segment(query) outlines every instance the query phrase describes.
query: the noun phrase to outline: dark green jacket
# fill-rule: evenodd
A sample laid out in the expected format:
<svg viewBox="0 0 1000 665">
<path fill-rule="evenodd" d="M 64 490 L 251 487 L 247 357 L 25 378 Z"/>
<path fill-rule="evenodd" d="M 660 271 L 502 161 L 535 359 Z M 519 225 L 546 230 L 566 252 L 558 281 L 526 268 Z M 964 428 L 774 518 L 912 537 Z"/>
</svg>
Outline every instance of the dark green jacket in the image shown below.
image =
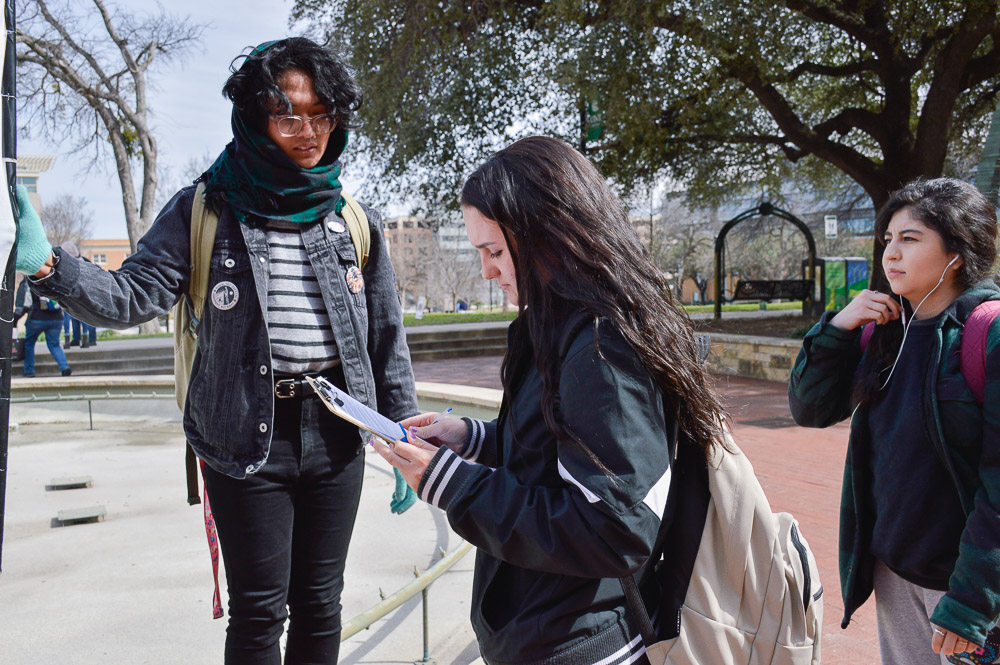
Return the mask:
<svg viewBox="0 0 1000 665">
<path fill-rule="evenodd" d="M 958 491 L 967 519 L 949 589 L 932 614 L 932 622 L 980 644 L 1000 613 L 1000 352 L 995 351 L 1000 339 L 1000 316 L 991 326 L 988 337 L 984 406 L 977 404 L 962 375 L 948 370 L 941 359 L 960 352 L 963 324 L 973 309 L 983 301 L 1000 299 L 1000 288 L 988 280 L 968 289 L 949 305 L 939 323 L 932 357 L 923 386 L 914 386 L 912 413 L 924 420 L 929 436 L 955 483 L 935 491 Z M 842 491 L 840 522 L 840 575 L 845 611 L 842 627 L 847 626 L 854 611 L 872 594 L 874 559 L 870 551 L 874 519 L 871 493 L 868 406 L 858 406 L 851 397 L 857 378 L 868 374 L 870 360 L 860 347 L 860 328 L 847 332 L 830 325 L 831 311 L 807 334 L 790 377 L 789 400 L 791 411 L 798 425 L 809 427 L 829 427 L 853 414 Z"/>
</svg>

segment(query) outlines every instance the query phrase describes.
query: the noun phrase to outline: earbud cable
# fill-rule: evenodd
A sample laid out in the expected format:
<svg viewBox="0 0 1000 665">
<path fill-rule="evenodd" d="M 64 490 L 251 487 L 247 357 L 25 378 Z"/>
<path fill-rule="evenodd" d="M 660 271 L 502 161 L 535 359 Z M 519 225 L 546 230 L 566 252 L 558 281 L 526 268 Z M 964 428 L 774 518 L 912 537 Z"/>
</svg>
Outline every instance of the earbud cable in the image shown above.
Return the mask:
<svg viewBox="0 0 1000 665">
<path fill-rule="evenodd" d="M 902 352 L 905 343 L 909 328 L 916 316 L 918 310 L 926 300 L 943 282 L 948 269 L 960 257 L 956 256 L 946 265 L 937 284 L 927 293 L 914 310 L 910 318 L 909 322 L 906 321 L 905 308 L 902 309 L 902 322 L 904 329 L 904 334 L 898 351 L 895 359 L 890 369 L 889 374 L 886 380 L 879 389 L 881 391 L 888 385 Z M 899 296 L 901 308 L 903 306 L 903 297 Z"/>
</svg>

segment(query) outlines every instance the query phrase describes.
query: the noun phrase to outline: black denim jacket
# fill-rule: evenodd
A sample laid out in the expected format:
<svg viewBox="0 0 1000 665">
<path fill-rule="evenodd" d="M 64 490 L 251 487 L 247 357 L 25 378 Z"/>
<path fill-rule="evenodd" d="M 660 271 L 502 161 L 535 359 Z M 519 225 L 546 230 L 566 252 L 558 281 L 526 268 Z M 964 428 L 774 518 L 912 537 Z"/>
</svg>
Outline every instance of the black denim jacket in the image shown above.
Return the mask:
<svg viewBox="0 0 1000 665">
<path fill-rule="evenodd" d="M 211 264 L 206 305 L 200 328 L 183 420 L 186 438 L 197 454 L 216 470 L 238 479 L 255 472 L 266 462 L 269 449 L 275 400 L 266 314 L 269 273 L 268 247 L 265 230 L 241 225 L 227 208 L 221 212 Z M 341 224 L 314 223 L 302 226 L 302 235 L 330 317 L 350 394 L 395 421 L 417 413 L 414 382 L 392 267 L 386 250 L 380 214 L 365 208 L 371 229 L 371 245 L 362 288 L 355 294 L 348 287 L 346 273 L 358 263 L 350 235 Z M 29 280 L 33 291 L 56 299 L 72 316 L 90 324 L 113 328 L 131 327 L 166 313 L 187 290 L 190 277 L 190 216 L 195 187 L 180 190 L 163 209 L 132 255 L 114 272 L 59 252 L 57 268 L 45 278 Z M 229 281 L 228 298 L 213 304 L 212 295 L 217 285 Z"/>
</svg>

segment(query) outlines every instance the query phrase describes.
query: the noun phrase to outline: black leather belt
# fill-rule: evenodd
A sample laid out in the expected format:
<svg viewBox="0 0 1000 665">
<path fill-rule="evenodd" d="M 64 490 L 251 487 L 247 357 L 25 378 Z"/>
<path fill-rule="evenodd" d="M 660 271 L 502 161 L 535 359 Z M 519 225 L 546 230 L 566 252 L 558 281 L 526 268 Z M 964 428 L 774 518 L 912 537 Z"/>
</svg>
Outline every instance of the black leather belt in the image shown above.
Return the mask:
<svg viewBox="0 0 1000 665">
<path fill-rule="evenodd" d="M 277 398 L 285 399 L 292 398 L 304 398 L 315 394 L 315 391 L 311 384 L 304 378 L 277 379 L 274 384 L 274 393 Z"/>
<path fill-rule="evenodd" d="M 274 388 L 274 393 L 277 398 L 283 399 L 308 397 L 317 394 L 313 388 L 306 379 L 306 375 L 288 376 L 283 377 L 279 375 L 275 377 Z M 340 358 L 334 360 L 332 366 L 317 373 L 308 374 L 315 379 L 322 375 L 337 385 L 341 385 L 343 381 Z"/>
</svg>

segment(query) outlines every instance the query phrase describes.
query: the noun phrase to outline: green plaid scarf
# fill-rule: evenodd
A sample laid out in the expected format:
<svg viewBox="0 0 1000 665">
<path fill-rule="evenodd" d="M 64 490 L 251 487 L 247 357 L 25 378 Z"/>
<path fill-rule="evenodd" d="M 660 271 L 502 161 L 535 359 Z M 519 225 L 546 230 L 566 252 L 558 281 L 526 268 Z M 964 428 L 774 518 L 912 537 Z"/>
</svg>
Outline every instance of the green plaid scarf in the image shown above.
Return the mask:
<svg viewBox="0 0 1000 665">
<path fill-rule="evenodd" d="M 232 115 L 233 138 L 209 169 L 197 179 L 206 182 L 206 201 L 217 211 L 227 204 L 241 223 L 251 226 L 259 226 L 270 220 L 281 220 L 299 223 L 307 223 L 323 219 L 332 212 L 340 213 L 344 203 L 341 194 L 339 157 L 346 146 L 348 138 L 347 131 L 337 128 L 331 133 L 328 146 L 319 164 L 311 169 L 304 169 L 295 164 L 270 138 L 248 126 L 235 108 Z"/>
</svg>

